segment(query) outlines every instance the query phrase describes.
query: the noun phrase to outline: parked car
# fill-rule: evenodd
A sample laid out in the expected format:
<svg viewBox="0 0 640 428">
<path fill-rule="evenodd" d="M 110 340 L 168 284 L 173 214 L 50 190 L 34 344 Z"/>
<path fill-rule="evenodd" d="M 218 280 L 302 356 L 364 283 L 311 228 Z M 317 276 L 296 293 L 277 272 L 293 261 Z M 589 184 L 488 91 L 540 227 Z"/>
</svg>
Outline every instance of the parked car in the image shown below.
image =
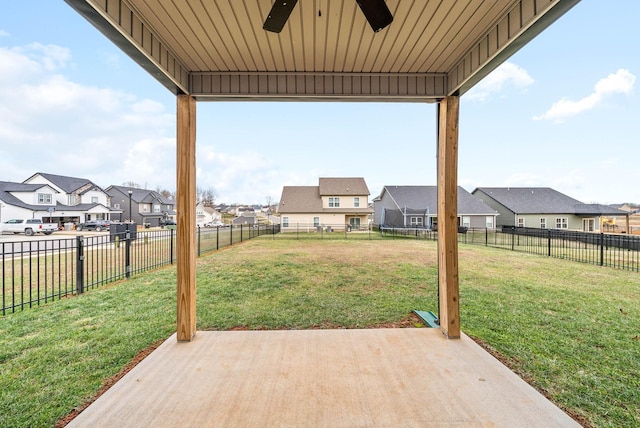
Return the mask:
<svg viewBox="0 0 640 428">
<path fill-rule="evenodd" d="M 224 223 L 216 221 L 212 221 L 204 224 L 205 227 L 224 227 L 225 225 Z"/>
<path fill-rule="evenodd" d="M 88 230 L 86 231 L 93 230 L 99 232 L 104 230 L 108 230 L 112 222 L 109 220 L 92 220 L 76 225 L 76 231 Z"/>
<path fill-rule="evenodd" d="M 166 226 L 175 225 L 177 224 L 176 221 L 170 218 L 166 218 L 168 219 L 164 219 L 160 220 L 160 226 L 162 227 Z"/>
<path fill-rule="evenodd" d="M 5 232 L 14 234 L 23 233 L 27 236 L 32 236 L 36 233 L 41 233 L 48 235 L 52 233 L 56 230 L 58 230 L 58 225 L 55 223 L 43 223 L 41 219 L 33 219 L 12 219 L 4 223 L 0 224 L 0 234 Z"/>
</svg>

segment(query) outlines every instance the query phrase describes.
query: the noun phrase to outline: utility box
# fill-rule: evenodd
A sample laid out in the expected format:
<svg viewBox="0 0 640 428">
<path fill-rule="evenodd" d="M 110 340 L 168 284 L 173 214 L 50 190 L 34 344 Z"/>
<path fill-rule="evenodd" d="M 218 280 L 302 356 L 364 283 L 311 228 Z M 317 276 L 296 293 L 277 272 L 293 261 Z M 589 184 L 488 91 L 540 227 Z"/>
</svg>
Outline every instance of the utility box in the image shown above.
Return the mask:
<svg viewBox="0 0 640 428">
<path fill-rule="evenodd" d="M 117 236 L 120 241 L 124 241 L 126 238 L 126 232 L 129 231 L 131 240 L 135 240 L 137 236 L 137 223 L 112 223 L 109 228 L 110 232 L 110 242 L 114 242 Z"/>
</svg>

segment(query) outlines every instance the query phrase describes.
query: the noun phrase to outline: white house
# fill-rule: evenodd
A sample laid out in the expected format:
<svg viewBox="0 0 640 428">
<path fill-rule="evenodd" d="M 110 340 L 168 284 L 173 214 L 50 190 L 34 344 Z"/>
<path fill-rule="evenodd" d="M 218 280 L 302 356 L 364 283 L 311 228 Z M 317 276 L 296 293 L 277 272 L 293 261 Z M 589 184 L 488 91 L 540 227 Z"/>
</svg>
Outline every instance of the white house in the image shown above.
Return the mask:
<svg viewBox="0 0 640 428">
<path fill-rule="evenodd" d="M 0 220 L 5 221 L 10 218 L 41 218 L 47 221 L 62 224 L 68 222 L 83 222 L 88 220 L 109 219 L 115 211 L 109 208 L 109 197 L 101 188 L 87 179 L 37 172 L 22 183 L 0 182 Z"/>
</svg>

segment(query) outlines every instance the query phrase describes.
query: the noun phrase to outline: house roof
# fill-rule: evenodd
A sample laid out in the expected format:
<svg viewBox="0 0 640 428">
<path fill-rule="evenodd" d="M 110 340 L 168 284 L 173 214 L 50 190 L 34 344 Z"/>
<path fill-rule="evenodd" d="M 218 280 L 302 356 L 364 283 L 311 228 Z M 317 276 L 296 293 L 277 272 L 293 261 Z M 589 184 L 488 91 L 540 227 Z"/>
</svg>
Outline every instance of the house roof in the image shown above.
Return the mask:
<svg viewBox="0 0 640 428">
<path fill-rule="evenodd" d="M 57 201 L 55 205 L 37 205 L 25 203 L 10 193 L 11 192 L 32 192 L 44 187 L 52 187 L 47 184 L 31 184 L 8 182 L 0 182 L 0 201 L 10 205 L 35 211 L 45 211 L 50 207 L 55 207 L 56 211 L 72 211 L 85 212 L 99 206 L 103 207 L 111 211 L 115 211 L 98 203 L 90 203 L 80 204 L 72 206 L 61 204 Z"/>
<path fill-rule="evenodd" d="M 66 193 L 70 194 L 75 192 L 79 189 L 83 187 L 88 187 L 87 191 L 88 190 L 96 187 L 102 190 L 101 188 L 89 180 L 84 178 L 72 177 L 65 176 L 47 173 L 38 172 L 24 181 L 27 182 L 34 177 L 39 175 L 46 179 Z M 86 186 L 90 185 L 90 187 Z"/>
<path fill-rule="evenodd" d="M 590 215 L 625 215 L 626 213 L 610 206 L 597 204 L 585 204 L 558 191 L 547 187 L 479 187 L 473 191 L 473 193 L 482 192 L 516 214 L 567 214 Z"/>
<path fill-rule="evenodd" d="M 415 213 L 419 212 L 424 213 L 428 212 L 433 215 L 437 214 L 438 203 L 437 200 L 437 186 L 419 185 L 410 185 L 404 186 L 392 185 L 388 185 L 383 188 L 380 195 L 375 199 L 381 199 L 386 192 L 389 195 L 396 205 L 398 209 L 409 212 Z M 458 185 L 458 191 L 457 202 L 459 215 L 495 215 L 496 211 Z"/>
<path fill-rule="evenodd" d="M 43 187 L 47 187 L 51 188 L 51 186 L 47 184 L 30 184 L 10 182 L 4 182 L 0 181 L 0 201 L 6 204 L 22 208 L 33 210 L 44 210 L 47 206 L 29 204 L 24 202 L 12 194 L 10 192 L 33 192 Z"/>
<path fill-rule="evenodd" d="M 323 208 L 318 186 L 284 186 L 278 207 L 278 213 L 315 213 L 322 212 Z"/>
<path fill-rule="evenodd" d="M 109 191 L 113 189 L 119 192 L 123 195 L 128 198 L 128 192 L 132 190 L 131 199 L 137 203 L 150 203 L 156 200 L 160 200 L 162 204 L 169 205 L 175 205 L 175 201 L 169 199 L 165 197 L 161 194 L 155 191 L 147 189 L 134 188 L 125 186 L 110 185 L 106 190 Z"/>
<path fill-rule="evenodd" d="M 363 214 L 372 212 L 372 209 L 367 206 L 356 208 L 323 208 L 322 196 L 359 196 L 368 197 L 369 191 L 364 178 L 358 177 L 340 177 L 336 178 L 319 178 L 319 186 L 283 186 L 283 192 L 278 207 L 278 213 L 321 213 L 325 212 L 336 213 L 349 213 L 358 212 Z"/>
<path fill-rule="evenodd" d="M 337 178 L 319 178 L 319 185 L 318 187 L 320 196 L 348 196 L 371 195 L 363 177 L 339 177 Z"/>
</svg>

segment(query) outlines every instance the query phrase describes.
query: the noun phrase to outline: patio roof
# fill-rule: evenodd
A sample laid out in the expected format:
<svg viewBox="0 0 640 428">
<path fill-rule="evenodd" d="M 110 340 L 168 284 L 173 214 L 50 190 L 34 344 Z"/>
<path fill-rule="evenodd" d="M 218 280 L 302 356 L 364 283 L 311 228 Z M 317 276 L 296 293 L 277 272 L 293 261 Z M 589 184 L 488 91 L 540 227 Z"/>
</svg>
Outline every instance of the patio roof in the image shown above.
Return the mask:
<svg viewBox="0 0 640 428">
<path fill-rule="evenodd" d="M 280 33 L 265 31 L 263 26 L 272 6 L 272 0 L 161 0 L 65 0 L 74 8 L 175 94 L 189 94 L 201 100 L 240 99 L 344 99 L 386 101 L 434 101 L 449 95 L 461 95 L 573 6 L 580 0 L 474 0 L 386 1 L 394 22 L 375 33 L 355 1 L 299 0 Z M 365 0 L 374 7 L 382 1 Z"/>
</svg>

